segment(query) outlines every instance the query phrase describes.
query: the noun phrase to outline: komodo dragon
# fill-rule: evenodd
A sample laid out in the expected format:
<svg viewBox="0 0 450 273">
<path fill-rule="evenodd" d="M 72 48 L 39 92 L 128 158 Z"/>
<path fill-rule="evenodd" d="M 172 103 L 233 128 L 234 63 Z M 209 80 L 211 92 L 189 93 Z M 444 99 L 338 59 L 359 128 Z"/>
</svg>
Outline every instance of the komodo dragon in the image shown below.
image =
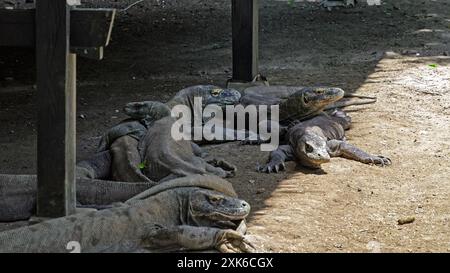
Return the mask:
<svg viewBox="0 0 450 273">
<path fill-rule="evenodd" d="M 229 228 L 234 228 L 247 217 L 250 211 L 250 207 L 248 203 L 237 198 L 235 193 L 230 183 L 215 176 L 207 176 L 198 175 L 175 179 L 155 187 L 146 192 L 145 199 L 134 198 L 115 208 L 94 212 L 77 214 L 48 221 L 35 225 L 7 231 L 0 233 L 0 252 L 70 252 L 66 248 L 69 242 L 79 242 L 81 252 L 134 252 L 144 248 L 150 251 L 187 250 L 201 250 L 215 248 L 223 252 L 246 252 L 251 251 L 251 245 L 242 234 Z"/>
<path fill-rule="evenodd" d="M 321 164 L 325 163 L 330 161 L 330 157 L 342 157 L 368 164 L 373 164 L 381 166 L 391 165 L 391 161 L 388 157 L 371 155 L 352 145 L 346 142 L 345 137 L 345 130 L 350 128 L 351 119 L 345 112 L 336 110 L 333 114 L 321 114 L 309 120 L 300 122 L 288 130 L 286 138 L 287 140 L 287 145 L 282 145 L 276 150 L 271 152 L 269 161 L 264 167 L 258 167 L 259 172 L 277 172 L 285 169 L 285 161 L 295 161 L 306 167 L 313 168 L 320 168 Z"/>
<path fill-rule="evenodd" d="M 237 91 L 233 89 L 223 89 L 217 86 L 211 85 L 196 85 L 180 90 L 170 101 L 165 104 L 157 101 L 148 101 L 127 103 L 124 108 L 124 113 L 130 117 L 109 130 L 101 139 L 98 152 L 110 150 L 112 157 L 111 168 L 106 170 L 112 172 L 108 175 L 113 181 L 136 182 L 150 182 L 150 179 L 143 174 L 141 170 L 144 167 L 137 149 L 139 140 L 143 137 L 154 122 L 171 114 L 171 108 L 177 105 L 187 105 L 193 112 L 194 102 L 194 98 L 198 97 L 202 99 L 202 108 L 210 104 L 215 104 L 222 107 L 236 104 L 242 95 Z M 192 142 L 192 149 L 196 156 L 203 156 L 205 155 L 199 146 Z"/>
<path fill-rule="evenodd" d="M 252 105 L 279 105 L 280 110 L 279 119 L 281 124 L 289 124 L 289 122 L 307 119 L 319 114 L 325 110 L 332 110 L 336 108 L 341 108 L 354 105 L 361 105 L 375 103 L 377 98 L 350 94 L 346 94 L 342 89 L 333 87 L 313 87 L 291 86 L 281 86 L 258 86 L 250 87 L 244 90 L 240 102 L 243 106 Z M 354 101 L 350 98 L 357 98 L 362 100 Z"/>
<path fill-rule="evenodd" d="M 155 122 L 152 127 L 148 130 L 144 138 L 141 139 L 138 146 L 141 157 L 145 166 L 143 173 L 152 180 L 157 181 L 161 181 L 168 176 L 186 176 L 192 174 L 213 174 L 222 177 L 230 177 L 235 175 L 236 167 L 222 160 L 214 159 L 207 160 L 201 157 L 193 148 L 193 142 L 184 139 L 176 140 L 171 136 L 171 132 L 175 119 L 171 117 L 165 117 Z"/>
</svg>

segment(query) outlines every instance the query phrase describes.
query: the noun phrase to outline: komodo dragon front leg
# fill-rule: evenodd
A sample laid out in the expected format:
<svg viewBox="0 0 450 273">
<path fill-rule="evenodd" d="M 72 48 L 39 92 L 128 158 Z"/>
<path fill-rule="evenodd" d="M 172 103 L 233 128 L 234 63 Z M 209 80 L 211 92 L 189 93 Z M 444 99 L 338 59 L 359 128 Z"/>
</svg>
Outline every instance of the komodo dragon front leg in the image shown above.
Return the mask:
<svg viewBox="0 0 450 273">
<path fill-rule="evenodd" d="M 120 242 L 112 246 L 106 247 L 98 246 L 90 252 L 113 253 L 160 252 L 197 251 L 211 249 L 216 249 L 223 253 L 230 253 L 253 252 L 254 246 L 240 233 L 234 230 L 208 227 L 200 227 L 187 225 L 171 226 L 166 227 L 158 224 L 148 224 L 144 229 L 143 234 L 140 239 Z"/>
<path fill-rule="evenodd" d="M 245 239 L 244 235 L 236 231 L 228 229 L 222 229 L 210 227 L 201 227 L 185 225 L 181 225 L 172 227 L 165 227 L 158 225 L 155 225 L 148 227 L 142 239 L 141 245 L 142 247 L 150 250 L 154 248 L 160 250 L 170 251 L 189 250 L 202 250 L 214 248 L 221 252 L 228 253 L 252 252 L 253 245 Z"/>
<path fill-rule="evenodd" d="M 256 171 L 269 173 L 274 172 L 278 173 L 278 172 L 286 169 L 285 162 L 290 161 L 294 161 L 295 157 L 292 149 L 290 145 L 280 145 L 277 150 L 273 151 L 270 153 L 269 162 L 264 166 L 258 166 Z"/>
<path fill-rule="evenodd" d="M 328 152 L 331 157 L 341 157 L 352 160 L 358 161 L 362 163 L 376 165 L 384 167 L 384 166 L 391 165 L 391 160 L 387 157 L 379 155 L 372 155 L 344 141 L 340 140 L 328 140 L 327 143 L 327 148 Z"/>
</svg>

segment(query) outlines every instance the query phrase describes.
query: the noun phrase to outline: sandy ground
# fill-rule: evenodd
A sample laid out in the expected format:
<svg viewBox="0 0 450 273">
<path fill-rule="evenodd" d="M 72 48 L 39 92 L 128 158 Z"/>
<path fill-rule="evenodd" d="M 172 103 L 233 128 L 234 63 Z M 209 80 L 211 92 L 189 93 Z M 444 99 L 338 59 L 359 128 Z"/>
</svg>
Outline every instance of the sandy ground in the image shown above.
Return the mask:
<svg viewBox="0 0 450 273">
<path fill-rule="evenodd" d="M 367 107 L 349 108 L 354 124 L 347 136 L 350 142 L 370 152 L 390 156 L 394 164 L 386 169 L 341 159 L 334 159 L 319 171 L 312 171 L 289 164 L 287 172 L 279 174 L 260 174 L 253 171 L 258 163 L 264 163 L 268 155 L 255 146 L 244 146 L 234 143 L 205 147 L 209 152 L 227 159 L 239 166 L 238 175 L 231 180 L 240 195 L 252 205 L 253 211 L 249 219 L 249 233 L 262 252 L 450 252 L 450 57 L 450 1 L 387 1 L 380 7 L 341 9 L 330 13 L 306 3 L 296 3 L 291 7 L 284 2 L 261 0 L 261 72 L 269 77 L 271 84 L 308 85 L 330 85 L 342 87 L 348 92 L 379 97 L 378 103 Z M 78 115 L 77 126 L 78 158 L 82 159 L 93 153 L 102 132 L 125 117 L 120 111 L 125 102 L 140 100 L 167 100 L 177 91 L 186 86 L 203 83 L 224 84 L 231 72 L 230 1 L 178 1 L 147 1 L 138 8 L 119 13 L 111 45 L 106 51 L 106 58 L 101 62 L 80 59 L 78 67 Z M 35 173 L 36 130 L 33 55 L 29 50 L 12 50 L 1 48 L 0 56 L 0 173 Z M 415 217 L 414 223 L 399 226 L 396 221 L 405 217 Z M 111 4 L 122 8 L 131 0 Z M 109 1 L 96 1 L 96 6 L 107 6 Z"/>
</svg>

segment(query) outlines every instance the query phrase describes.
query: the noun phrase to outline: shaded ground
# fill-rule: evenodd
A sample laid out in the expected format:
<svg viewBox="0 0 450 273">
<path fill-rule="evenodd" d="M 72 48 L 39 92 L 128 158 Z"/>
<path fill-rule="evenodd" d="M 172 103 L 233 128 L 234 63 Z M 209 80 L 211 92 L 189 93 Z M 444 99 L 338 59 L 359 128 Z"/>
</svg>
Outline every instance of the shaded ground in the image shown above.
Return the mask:
<svg viewBox="0 0 450 273">
<path fill-rule="evenodd" d="M 349 141 L 368 151 L 389 156 L 393 159 L 393 166 L 383 169 L 341 159 L 334 159 L 323 167 L 323 173 L 304 170 L 290 163 L 287 173 L 270 175 L 253 172 L 258 161 L 263 163 L 268 155 L 257 148 L 234 143 L 207 147 L 208 152 L 224 157 L 239 166 L 239 174 L 231 180 L 241 196 L 253 206 L 253 213 L 249 220 L 249 231 L 262 251 L 352 252 L 357 251 L 450 251 L 450 58 L 446 56 L 450 48 L 450 1 L 388 1 L 379 7 L 343 9 L 329 13 L 310 4 L 298 3 L 291 7 L 284 2 L 262 0 L 261 6 L 261 72 L 269 77 L 271 84 L 311 85 L 333 85 L 343 87 L 346 91 L 366 95 L 377 95 L 379 103 L 351 113 L 354 123 L 353 129 L 348 132 Z M 125 117 L 120 111 L 124 103 L 137 100 L 167 100 L 182 87 L 202 83 L 224 84 L 231 72 L 230 1 L 185 1 L 149 2 L 125 13 L 119 13 L 111 45 L 106 51 L 106 59 L 101 62 L 79 60 L 78 113 L 85 118 L 78 118 L 78 159 L 84 158 L 92 153 L 102 132 Z M 2 48 L 0 54 L 0 148 L 0 173 L 34 173 L 36 168 L 35 157 L 35 94 L 33 90 L 33 54 L 26 50 L 9 50 Z M 417 219 L 411 224 L 399 226 L 396 220 L 412 215 Z M 121 1 L 121 7 L 132 1 Z"/>
</svg>

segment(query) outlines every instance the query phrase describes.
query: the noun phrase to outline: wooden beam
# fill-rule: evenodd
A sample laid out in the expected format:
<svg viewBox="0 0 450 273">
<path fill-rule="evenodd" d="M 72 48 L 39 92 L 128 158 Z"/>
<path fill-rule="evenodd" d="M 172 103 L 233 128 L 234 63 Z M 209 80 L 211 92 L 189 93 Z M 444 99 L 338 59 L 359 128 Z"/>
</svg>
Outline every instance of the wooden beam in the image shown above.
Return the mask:
<svg viewBox="0 0 450 273">
<path fill-rule="evenodd" d="M 115 16 L 115 9 L 77 9 L 73 8 L 70 12 L 71 17 L 70 22 L 71 26 L 70 33 L 70 47 L 96 48 L 108 46 Z M 34 47 L 36 43 L 36 29 L 35 25 L 36 9 L 13 9 L 15 10 L 0 9 L 0 46 Z"/>
<path fill-rule="evenodd" d="M 232 0 L 232 29 L 233 65 L 233 81 L 245 81 L 243 82 L 251 81 L 258 73 L 258 61 L 259 17 L 259 7 L 258 0 Z"/>
<path fill-rule="evenodd" d="M 98 60 L 102 60 L 104 56 L 104 48 L 102 47 L 98 47 L 100 48 L 71 48 L 71 53 L 75 54 L 78 56 L 76 57 L 81 57 L 89 59 Z"/>
<path fill-rule="evenodd" d="M 36 47 L 37 81 L 38 125 L 37 158 L 38 189 L 37 202 L 37 216 L 42 217 L 59 217 L 75 213 L 75 183 L 74 179 L 75 159 L 75 103 L 76 55 L 69 54 L 70 8 L 65 1 L 39 0 L 36 4 Z"/>
</svg>

